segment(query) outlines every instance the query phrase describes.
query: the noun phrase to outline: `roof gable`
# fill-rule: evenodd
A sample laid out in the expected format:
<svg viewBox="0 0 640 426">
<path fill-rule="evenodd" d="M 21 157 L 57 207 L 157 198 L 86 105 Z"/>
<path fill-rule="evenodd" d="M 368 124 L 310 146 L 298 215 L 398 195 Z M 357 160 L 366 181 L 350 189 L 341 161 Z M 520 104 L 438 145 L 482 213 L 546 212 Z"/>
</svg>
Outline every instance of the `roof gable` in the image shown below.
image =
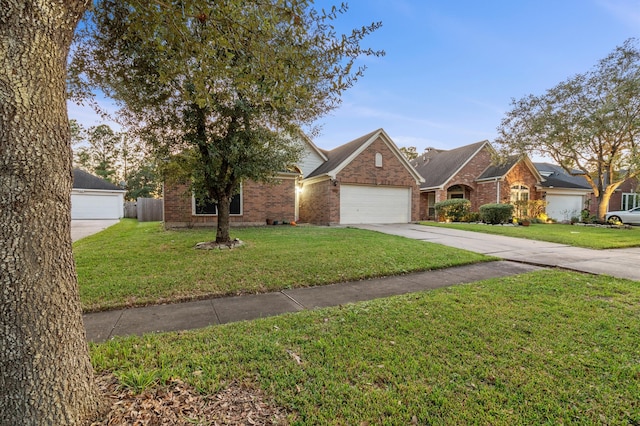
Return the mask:
<svg viewBox="0 0 640 426">
<path fill-rule="evenodd" d="M 73 168 L 73 189 L 88 189 L 99 190 L 120 191 L 125 192 L 122 188 L 97 176 L 91 174 L 78 168 Z"/>
<path fill-rule="evenodd" d="M 528 156 L 510 156 L 504 161 L 498 164 L 491 164 L 475 181 L 484 181 L 500 179 L 504 178 L 515 166 L 521 162 L 524 162 L 524 164 L 534 176 L 537 182 L 545 181 L 543 177 L 539 172 L 539 171 L 531 161 Z"/>
<path fill-rule="evenodd" d="M 392 152 L 414 178 L 418 182 L 424 180 L 399 150 L 388 135 L 383 129 L 379 129 L 338 147 L 330 151 L 322 151 L 326 156 L 328 160 L 309 175 L 308 178 L 318 177 L 324 175 L 333 178 L 370 145 L 379 138 L 383 141 Z"/>
<path fill-rule="evenodd" d="M 479 152 L 486 146 L 492 149 L 488 141 L 483 141 L 446 151 L 444 150 L 431 150 L 417 157 L 412 163 L 418 172 L 423 178 L 425 182 L 421 185 L 421 189 L 442 187 L 454 176 Z"/>
</svg>

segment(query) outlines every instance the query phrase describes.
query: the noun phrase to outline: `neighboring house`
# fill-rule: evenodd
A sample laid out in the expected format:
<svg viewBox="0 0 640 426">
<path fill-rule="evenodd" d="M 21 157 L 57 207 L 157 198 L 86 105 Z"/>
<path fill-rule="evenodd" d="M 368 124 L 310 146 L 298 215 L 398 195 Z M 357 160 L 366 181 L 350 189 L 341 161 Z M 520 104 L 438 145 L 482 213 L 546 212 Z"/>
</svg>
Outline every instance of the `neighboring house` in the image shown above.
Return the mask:
<svg viewBox="0 0 640 426">
<path fill-rule="evenodd" d="M 429 149 L 411 162 L 424 180 L 420 188 L 420 219 L 436 219 L 434 206 L 438 202 L 455 198 L 470 199 L 472 211 L 477 211 L 481 205 L 492 203 L 503 203 L 541 199 L 543 195 L 536 187 L 543 179 L 528 157 L 512 158 L 500 165 L 494 165 L 495 150 L 487 140 L 450 150 Z"/>
<path fill-rule="evenodd" d="M 275 184 L 262 184 L 250 181 L 243 182 L 240 193 L 232 200 L 231 225 L 261 225 L 269 221 L 296 221 L 323 225 L 363 223 L 405 223 L 418 219 L 419 184 L 422 178 L 400 152 L 384 130 L 380 129 L 330 151 L 318 149 L 307 137 L 303 139 L 305 151 L 294 172 L 281 173 Z M 214 205 L 201 206 L 188 191 L 188 185 L 164 185 L 164 225 L 169 228 L 199 226 L 211 226 L 217 224 L 217 212 Z"/>
<path fill-rule="evenodd" d="M 547 217 L 560 221 L 567 221 L 574 217 L 580 217 L 582 210 L 588 207 L 587 203 L 590 198 L 592 192 L 592 188 L 582 176 L 568 174 L 563 168 L 557 165 L 546 163 L 534 163 L 537 169 L 544 179 L 543 181 L 539 183 L 537 189 L 543 193 L 543 197 L 547 203 L 546 210 Z"/>
<path fill-rule="evenodd" d="M 633 178 L 625 181 L 615 190 L 610 199 L 607 211 L 612 211 L 629 210 L 635 207 L 640 207 L 640 178 Z M 592 214 L 597 214 L 597 198 L 591 193 L 590 203 L 589 207 Z"/>
<path fill-rule="evenodd" d="M 73 185 L 71 193 L 71 219 L 121 219 L 124 215 L 124 196 L 126 191 L 118 186 L 82 170 L 75 168 L 73 171 Z"/>
</svg>

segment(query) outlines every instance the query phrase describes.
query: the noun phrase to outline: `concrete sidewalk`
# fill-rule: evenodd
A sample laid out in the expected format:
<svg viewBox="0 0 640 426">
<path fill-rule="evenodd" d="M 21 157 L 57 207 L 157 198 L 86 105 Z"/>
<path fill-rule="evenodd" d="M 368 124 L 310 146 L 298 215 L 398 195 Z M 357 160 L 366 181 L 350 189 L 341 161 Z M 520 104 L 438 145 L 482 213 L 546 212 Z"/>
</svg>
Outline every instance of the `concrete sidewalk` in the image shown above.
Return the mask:
<svg viewBox="0 0 640 426">
<path fill-rule="evenodd" d="M 396 224 L 392 225 L 359 225 L 358 228 L 376 231 L 441 244 L 474 252 L 493 256 L 503 259 L 550 267 L 558 267 L 575 271 L 596 274 L 604 274 L 616 277 L 640 281 L 640 247 L 623 249 L 596 250 L 574 247 L 560 244 L 466 231 L 415 224 Z M 576 227 L 576 232 L 580 232 L 580 228 Z"/>
<path fill-rule="evenodd" d="M 84 321 L 88 341 L 101 342 L 115 336 L 136 335 L 153 332 L 179 331 L 244 320 L 248 320 L 308 309 L 333 306 L 443 287 L 524 273 L 540 269 L 536 266 L 506 261 L 497 261 L 405 275 L 307 288 L 300 288 L 265 294 L 220 298 L 190 302 L 85 314 Z"/>
</svg>

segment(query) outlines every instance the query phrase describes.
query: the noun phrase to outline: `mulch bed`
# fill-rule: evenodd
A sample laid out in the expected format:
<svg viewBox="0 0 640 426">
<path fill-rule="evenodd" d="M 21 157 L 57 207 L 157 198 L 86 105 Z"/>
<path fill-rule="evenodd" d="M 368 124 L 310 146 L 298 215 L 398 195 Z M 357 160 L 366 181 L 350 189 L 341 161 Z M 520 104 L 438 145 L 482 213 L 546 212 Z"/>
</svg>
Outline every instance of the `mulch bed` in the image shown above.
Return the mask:
<svg viewBox="0 0 640 426">
<path fill-rule="evenodd" d="M 132 425 L 140 426 L 183 425 L 207 425 L 211 426 L 226 425 L 288 425 L 286 410 L 269 403 L 262 391 L 240 383 L 234 382 L 216 395 L 206 396 L 201 395 L 191 386 L 177 379 L 165 386 L 148 390 L 139 395 L 121 387 L 114 375 L 106 374 L 96 378 L 97 383 L 103 394 L 111 403 L 111 410 L 104 419 L 94 423 L 90 426 Z"/>
</svg>

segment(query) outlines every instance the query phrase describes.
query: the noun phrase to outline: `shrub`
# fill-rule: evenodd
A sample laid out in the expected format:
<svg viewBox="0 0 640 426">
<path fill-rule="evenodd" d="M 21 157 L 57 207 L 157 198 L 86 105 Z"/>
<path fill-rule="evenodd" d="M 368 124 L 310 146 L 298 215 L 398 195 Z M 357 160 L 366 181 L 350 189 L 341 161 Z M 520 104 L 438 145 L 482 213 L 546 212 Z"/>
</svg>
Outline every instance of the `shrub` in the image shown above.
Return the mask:
<svg viewBox="0 0 640 426">
<path fill-rule="evenodd" d="M 462 221 L 469 213 L 471 204 L 469 200 L 463 199 L 450 199 L 434 204 L 438 217 L 446 221 L 452 221 L 457 222 Z"/>
<path fill-rule="evenodd" d="M 479 212 L 470 212 L 463 218 L 463 222 L 467 222 L 469 223 L 473 222 L 477 222 L 481 221 L 480 214 Z"/>
<path fill-rule="evenodd" d="M 513 213 L 514 206 L 510 204 L 486 204 L 481 206 L 480 207 L 480 216 L 483 222 L 493 224 L 497 224 L 504 223 L 509 221 Z"/>
</svg>

